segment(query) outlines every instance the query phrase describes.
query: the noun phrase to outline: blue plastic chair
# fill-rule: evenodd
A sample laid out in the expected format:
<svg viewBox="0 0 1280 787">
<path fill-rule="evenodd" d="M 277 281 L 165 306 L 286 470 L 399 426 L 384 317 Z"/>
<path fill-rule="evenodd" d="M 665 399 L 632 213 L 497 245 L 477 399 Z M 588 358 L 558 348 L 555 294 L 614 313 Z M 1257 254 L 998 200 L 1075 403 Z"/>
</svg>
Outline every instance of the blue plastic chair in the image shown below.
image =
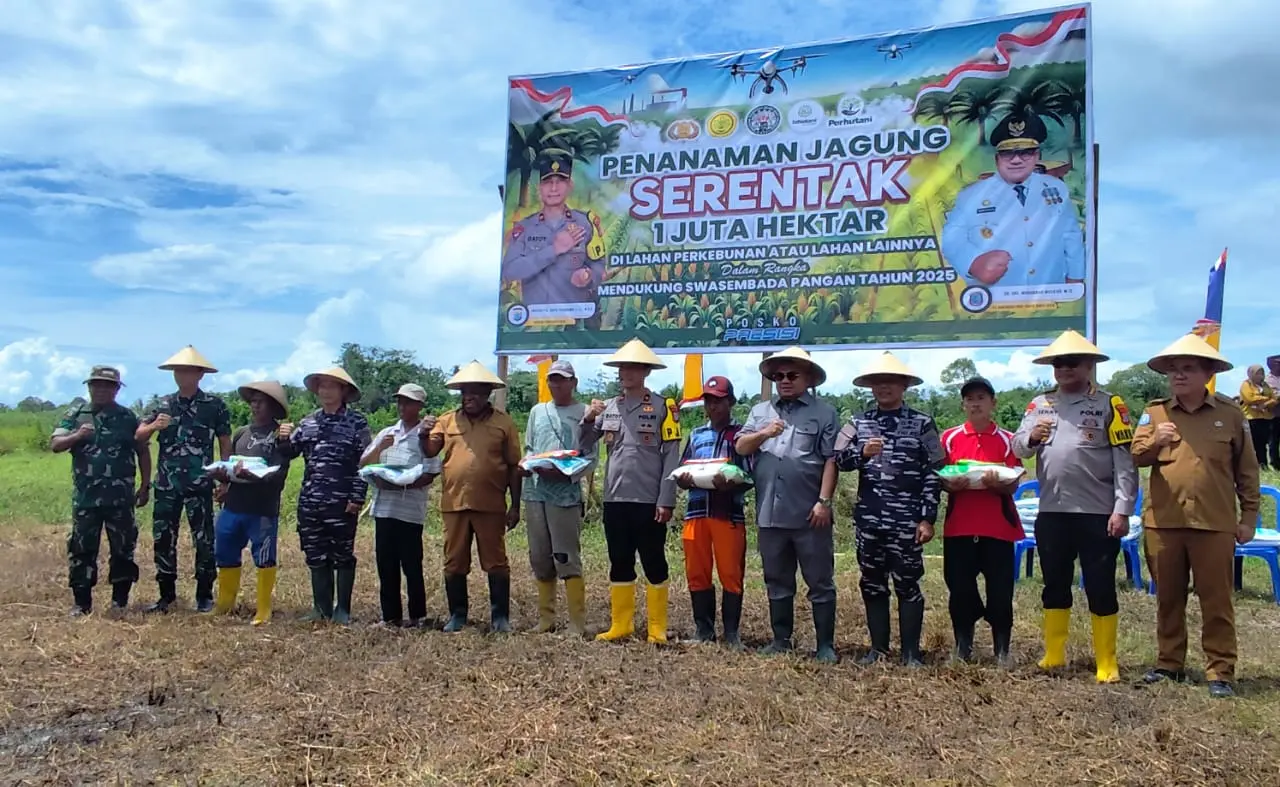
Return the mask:
<svg viewBox="0 0 1280 787">
<path fill-rule="evenodd" d="M 1141 517 L 1144 495 L 1141 486 L 1139 486 L 1135 504 L 1135 515 L 1131 517 L 1130 533 L 1121 539 L 1121 550 L 1125 563 L 1126 575 L 1135 589 L 1141 590 L 1146 589 L 1148 583 L 1143 579 L 1142 568 L 1143 560 L 1141 554 L 1142 532 Z"/>
<path fill-rule="evenodd" d="M 1015 583 L 1019 580 L 1025 555 L 1026 576 L 1029 578 L 1033 575 L 1034 557 L 1036 546 L 1034 532 L 1028 532 L 1024 526 L 1024 538 L 1015 543 L 1014 554 L 1014 579 Z M 1019 485 L 1014 495 L 1015 501 L 1027 496 L 1038 497 L 1040 493 L 1040 483 L 1036 480 L 1028 480 Z"/>
<path fill-rule="evenodd" d="M 1242 590 L 1243 568 L 1243 560 L 1247 557 L 1263 559 L 1270 571 L 1274 602 L 1280 605 L 1280 534 L 1275 527 L 1268 528 L 1264 527 L 1263 517 L 1260 511 L 1254 540 L 1247 544 L 1235 546 L 1235 590 Z M 1280 511 L 1280 490 L 1272 486 L 1261 486 L 1261 497 L 1273 499 Z"/>
</svg>

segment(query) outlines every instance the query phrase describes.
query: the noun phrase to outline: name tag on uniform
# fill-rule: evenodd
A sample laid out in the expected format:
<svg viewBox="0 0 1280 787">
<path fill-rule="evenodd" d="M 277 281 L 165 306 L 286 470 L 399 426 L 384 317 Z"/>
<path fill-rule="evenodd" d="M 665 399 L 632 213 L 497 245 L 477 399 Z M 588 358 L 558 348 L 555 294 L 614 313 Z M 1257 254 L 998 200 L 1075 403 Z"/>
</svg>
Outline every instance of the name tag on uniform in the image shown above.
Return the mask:
<svg viewBox="0 0 1280 787">
<path fill-rule="evenodd" d="M 916 419 L 905 419 L 898 422 L 895 435 L 899 437 L 917 437 L 921 435 L 923 430 L 923 423 Z"/>
<path fill-rule="evenodd" d="M 986 214 L 995 213 L 997 210 L 996 206 L 991 206 L 987 207 L 978 208 L 976 211 L 977 214 Z"/>
<path fill-rule="evenodd" d="M 881 436 L 881 430 L 878 422 L 867 420 L 859 420 L 856 425 L 857 437 L 862 440 L 865 440 Z"/>
</svg>

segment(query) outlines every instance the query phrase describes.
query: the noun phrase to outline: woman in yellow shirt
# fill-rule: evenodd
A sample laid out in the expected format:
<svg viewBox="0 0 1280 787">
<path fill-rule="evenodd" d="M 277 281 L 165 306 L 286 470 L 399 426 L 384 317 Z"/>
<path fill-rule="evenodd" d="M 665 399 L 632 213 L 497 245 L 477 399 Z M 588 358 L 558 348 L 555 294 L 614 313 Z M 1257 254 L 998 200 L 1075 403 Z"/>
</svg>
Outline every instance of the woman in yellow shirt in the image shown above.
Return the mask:
<svg viewBox="0 0 1280 787">
<path fill-rule="evenodd" d="M 1262 365 L 1251 365 L 1248 369 L 1248 377 L 1242 384 L 1240 391 L 1240 399 L 1242 410 L 1248 421 L 1253 445 L 1260 467 L 1264 469 L 1268 467 L 1267 447 L 1274 427 L 1274 409 L 1280 401 L 1275 391 L 1265 380 L 1265 371 Z"/>
</svg>

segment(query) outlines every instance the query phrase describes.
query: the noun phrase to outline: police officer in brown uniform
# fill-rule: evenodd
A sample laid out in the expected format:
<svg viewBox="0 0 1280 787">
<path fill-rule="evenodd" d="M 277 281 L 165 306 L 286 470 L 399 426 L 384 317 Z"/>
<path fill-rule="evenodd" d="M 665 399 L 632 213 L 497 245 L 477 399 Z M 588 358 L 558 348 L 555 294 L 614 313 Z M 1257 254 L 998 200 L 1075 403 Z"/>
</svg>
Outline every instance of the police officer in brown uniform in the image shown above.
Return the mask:
<svg viewBox="0 0 1280 787">
<path fill-rule="evenodd" d="M 1232 697 L 1237 645 L 1232 594 L 1235 546 L 1253 539 L 1259 508 L 1259 468 L 1243 413 L 1229 397 L 1208 393 L 1207 386 L 1213 375 L 1230 370 L 1233 366 L 1200 337 L 1188 334 L 1150 360 L 1149 367 L 1167 376 L 1172 397 L 1151 402 L 1141 416 L 1131 448 L 1137 466 L 1152 468 L 1143 512 L 1145 547 L 1153 570 L 1157 591 L 1158 664 L 1143 679 L 1145 683 L 1185 680 L 1184 665 L 1187 647 L 1186 608 L 1189 582 L 1193 577 L 1202 612 L 1202 642 L 1211 697 Z"/>
<path fill-rule="evenodd" d="M 669 569 L 665 554 L 666 531 L 676 502 L 676 483 L 668 477 L 677 469 L 682 452 L 677 403 L 648 390 L 644 382 L 652 370 L 666 367 L 656 355 L 638 339 L 632 339 L 603 364 L 618 368 L 623 394 L 608 402 L 593 400 L 583 417 L 577 446 L 584 454 L 593 450 L 602 437 L 606 446 L 605 484 L 602 517 L 609 556 L 611 589 L 611 628 L 596 638 L 611 642 L 634 634 L 636 561 L 637 553 L 647 580 L 648 642 L 666 643 Z"/>
</svg>

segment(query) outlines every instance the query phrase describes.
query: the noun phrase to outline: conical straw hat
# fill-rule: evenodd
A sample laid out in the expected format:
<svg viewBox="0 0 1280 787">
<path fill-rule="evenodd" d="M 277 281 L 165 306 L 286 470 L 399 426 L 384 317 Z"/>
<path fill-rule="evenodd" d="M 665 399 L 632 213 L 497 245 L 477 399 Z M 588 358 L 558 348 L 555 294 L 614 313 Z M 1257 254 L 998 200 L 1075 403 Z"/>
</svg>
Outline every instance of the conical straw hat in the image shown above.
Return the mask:
<svg viewBox="0 0 1280 787">
<path fill-rule="evenodd" d="M 491 386 L 496 389 L 505 388 L 505 383 L 476 360 L 473 361 L 464 366 L 446 382 L 446 387 L 457 391 L 464 385 L 474 384 Z"/>
<path fill-rule="evenodd" d="M 905 379 L 909 388 L 922 384 L 923 380 L 912 372 L 908 366 L 890 352 L 886 351 L 865 368 L 861 374 L 853 380 L 853 385 L 861 387 L 870 387 L 872 378 L 886 376 L 891 376 Z"/>
<path fill-rule="evenodd" d="M 278 381 L 257 381 L 244 384 L 238 388 L 238 392 L 243 400 L 248 401 L 251 393 L 256 392 L 264 394 L 279 404 L 284 413 L 288 414 L 288 397 L 283 387 Z"/>
<path fill-rule="evenodd" d="M 809 353 L 799 346 L 793 346 L 773 354 L 764 359 L 759 366 L 760 373 L 766 377 L 771 376 L 775 367 L 783 361 L 790 361 L 807 365 L 813 378 L 812 383 L 813 387 L 821 386 L 827 380 L 827 375 L 824 369 L 813 360 Z"/>
<path fill-rule="evenodd" d="M 1067 330 L 1056 339 L 1035 359 L 1034 363 L 1044 365 L 1052 365 L 1053 359 L 1067 357 L 1084 357 L 1100 362 L 1109 360 L 1109 356 L 1102 353 L 1097 347 L 1076 331 L 1072 330 Z"/>
<path fill-rule="evenodd" d="M 1148 366 L 1155 371 L 1163 374 L 1168 373 L 1170 361 L 1178 357 L 1194 357 L 1208 360 L 1212 369 L 1215 374 L 1226 372 L 1232 369 L 1233 365 L 1204 339 L 1193 334 L 1188 334 L 1183 336 L 1154 357 L 1148 362 Z"/>
<path fill-rule="evenodd" d="M 179 368 L 197 368 L 210 373 L 215 373 L 219 371 L 201 354 L 193 346 L 188 345 L 163 363 L 158 368 L 162 370 L 173 370 Z"/>
<path fill-rule="evenodd" d="M 655 369 L 662 369 L 667 367 L 650 348 L 637 338 L 628 342 L 605 361 L 603 365 L 613 367 L 617 367 L 627 364 L 643 365 Z"/>
<path fill-rule="evenodd" d="M 348 388 L 343 401 L 350 403 L 359 399 L 361 394 L 359 387 L 344 369 L 340 367 L 333 367 L 326 370 L 307 375 L 304 379 L 304 386 L 314 394 L 317 390 L 321 378 L 328 378 L 344 384 Z"/>
</svg>

